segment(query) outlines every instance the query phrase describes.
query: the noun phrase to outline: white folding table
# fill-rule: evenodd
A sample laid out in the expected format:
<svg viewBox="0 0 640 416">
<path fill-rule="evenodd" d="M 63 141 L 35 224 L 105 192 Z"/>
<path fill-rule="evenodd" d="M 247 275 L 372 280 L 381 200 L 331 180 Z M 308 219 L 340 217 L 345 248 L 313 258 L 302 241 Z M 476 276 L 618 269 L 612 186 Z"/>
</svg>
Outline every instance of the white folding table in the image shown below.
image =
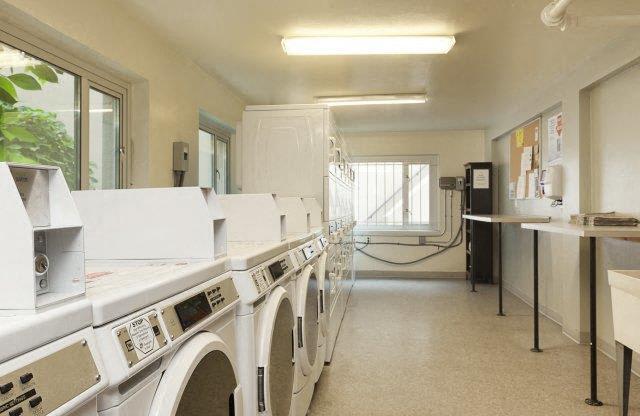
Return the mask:
<svg viewBox="0 0 640 416">
<path fill-rule="evenodd" d="M 531 351 L 541 352 L 538 343 L 539 339 L 537 298 L 538 284 L 538 231 L 560 234 L 570 235 L 582 238 L 589 238 L 590 244 L 590 331 L 590 350 L 591 388 L 590 397 L 584 400 L 588 404 L 594 406 L 602 406 L 602 402 L 597 399 L 597 339 L 596 302 L 596 238 L 640 238 L 640 227 L 632 226 L 584 226 L 558 222 L 549 223 L 525 223 L 520 226 L 525 229 L 533 230 L 534 234 L 534 321 L 534 347 Z"/>
<path fill-rule="evenodd" d="M 524 215 L 510 215 L 493 214 L 489 215 L 463 215 L 463 218 L 468 219 L 472 221 L 476 221 L 488 223 L 497 223 L 498 225 L 498 281 L 499 288 L 498 301 L 498 316 L 504 316 L 503 309 L 503 283 L 502 272 L 503 268 L 502 263 L 502 246 L 501 242 L 502 238 L 502 224 L 543 223 L 547 223 L 550 221 L 550 217 L 546 216 Z M 472 289 L 475 293 L 475 276 L 471 276 Z"/>
</svg>

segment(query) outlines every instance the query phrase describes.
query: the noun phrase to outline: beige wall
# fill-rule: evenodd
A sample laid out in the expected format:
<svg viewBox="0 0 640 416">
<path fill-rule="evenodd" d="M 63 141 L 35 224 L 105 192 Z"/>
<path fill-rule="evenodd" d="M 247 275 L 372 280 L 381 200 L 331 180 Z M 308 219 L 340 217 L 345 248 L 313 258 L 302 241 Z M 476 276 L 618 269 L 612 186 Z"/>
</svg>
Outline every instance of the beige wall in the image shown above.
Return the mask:
<svg viewBox="0 0 640 416">
<path fill-rule="evenodd" d="M 0 18 L 53 44 L 63 51 L 87 62 L 93 63 L 130 83 L 132 91 L 131 134 L 132 144 L 129 153 L 131 167 L 129 177 L 132 187 L 172 186 L 172 142 L 178 140 L 190 142 L 191 164 L 185 184 L 197 185 L 197 133 L 200 109 L 234 129 L 245 104 L 241 97 L 216 78 L 205 72 L 192 61 L 183 56 L 171 43 L 152 30 L 144 23 L 126 14 L 116 2 L 105 0 L 8 0 L 0 1 Z"/>
<path fill-rule="evenodd" d="M 353 156 L 376 156 L 439 155 L 439 176 L 464 176 L 464 163 L 471 161 L 484 161 L 484 131 L 434 131 L 430 132 L 354 133 L 346 135 L 346 140 Z M 465 269 L 464 244 L 434 258 L 416 264 L 404 266 L 395 266 L 368 258 L 360 254 L 356 255 L 356 266 L 359 273 L 392 276 L 445 276 L 450 275 L 463 276 Z M 386 245 L 368 246 L 366 251 L 379 257 L 395 261 L 406 261 L 416 259 L 434 251 L 430 248 L 416 247 L 397 247 Z M 383 241 L 417 243 L 418 237 L 389 237 L 373 236 L 370 241 L 375 242 Z M 459 218 L 460 194 L 455 191 L 453 201 L 453 229 L 455 234 L 459 226 Z M 445 192 L 439 191 L 441 228 L 444 228 L 444 204 Z M 367 237 L 358 237 L 363 241 Z"/>
<path fill-rule="evenodd" d="M 571 214 L 606 209 L 638 213 L 638 196 L 632 194 L 633 184 L 640 176 L 636 161 L 639 148 L 636 133 L 639 123 L 636 110 L 640 102 L 639 71 L 637 67 L 628 68 L 640 58 L 640 32 L 630 32 L 593 56 L 576 70 L 549 84 L 547 88 L 522 98 L 514 112 L 505 114 L 487 130 L 487 149 L 491 148 L 493 162 L 505 165 L 506 149 L 503 134 L 538 114 L 549 115 L 552 109 L 561 105 L 564 118 L 564 151 L 563 166 L 564 206 L 560 209 L 552 209 L 539 202 L 519 204 L 524 212 L 546 213 L 558 220 L 567 221 Z M 564 332 L 575 339 L 587 343 L 589 327 L 588 241 L 572 237 L 546 236 L 542 232 L 540 246 L 541 264 L 542 308 L 561 323 Z M 640 268 L 640 244 L 617 240 L 601 240 L 598 245 L 598 335 L 600 348 L 608 354 L 613 352 L 613 345 L 609 290 L 606 280 L 606 269 Z M 526 301 L 531 301 L 531 233 L 512 233 L 504 237 L 509 245 L 505 257 L 507 286 Z M 506 193 L 508 184 L 500 181 L 500 194 Z M 503 202 L 503 208 L 507 211 L 517 206 Z"/>
<path fill-rule="evenodd" d="M 503 260 L 503 280 L 506 289 L 527 300 L 533 298 L 533 255 L 533 232 L 521 229 L 518 225 L 503 225 L 502 238 Z M 509 145 L 510 135 L 506 134 L 492 142 L 492 159 L 494 166 L 494 211 L 506 214 L 523 214 L 546 215 L 557 221 L 562 221 L 562 207 L 552 208 L 549 200 L 542 199 L 532 200 L 509 200 L 508 190 L 510 155 Z M 539 234 L 540 275 L 546 277 L 540 280 L 539 300 L 544 312 L 558 322 L 562 322 L 563 289 L 561 280 L 547 277 L 559 275 L 566 260 L 562 258 L 564 240 L 562 236 L 543 233 Z M 558 107 L 542 113 L 540 141 L 541 145 L 541 161 L 543 170 L 548 166 L 547 160 L 548 150 L 547 120 L 562 109 Z M 494 242 L 498 243 L 497 231 L 494 226 Z M 494 265 L 498 260 L 497 248 L 494 252 Z"/>
<path fill-rule="evenodd" d="M 640 128 L 640 119 L 637 112 L 640 107 L 640 65 L 636 65 L 594 87 L 590 92 L 591 144 L 591 206 L 594 211 L 615 211 L 633 214 L 637 218 L 640 214 L 640 191 L 638 193 L 640 177 L 640 142 L 638 135 Z M 599 241 L 597 262 L 599 266 L 597 280 L 598 294 L 598 334 L 607 344 L 609 352 L 613 351 L 613 333 L 611 309 L 611 300 L 607 277 L 607 269 L 640 269 L 640 242 L 611 239 L 603 239 Z"/>
</svg>

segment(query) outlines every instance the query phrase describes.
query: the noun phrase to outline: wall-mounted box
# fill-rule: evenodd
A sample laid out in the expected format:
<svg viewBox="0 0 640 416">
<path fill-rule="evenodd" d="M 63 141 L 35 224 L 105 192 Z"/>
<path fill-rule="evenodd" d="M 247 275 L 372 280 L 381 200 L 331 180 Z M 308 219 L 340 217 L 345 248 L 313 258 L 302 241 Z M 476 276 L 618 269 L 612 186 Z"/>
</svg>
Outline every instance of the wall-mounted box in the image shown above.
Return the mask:
<svg viewBox="0 0 640 416">
<path fill-rule="evenodd" d="M 84 294 L 85 289 L 83 225 L 63 175 L 58 167 L 13 164 L 2 162 L 0 166 L 0 228 L 0 284 L 3 289 L 0 293 L 0 310 L 34 310 Z"/>
<path fill-rule="evenodd" d="M 227 234 L 229 242 L 280 242 L 286 240 L 287 230 L 287 219 L 285 214 L 276 202 L 276 197 L 272 194 L 233 194 L 229 195 L 219 195 L 218 199 L 227 219 Z"/>
<path fill-rule="evenodd" d="M 195 187 L 78 191 L 72 193 L 85 226 L 85 253 L 87 260 L 153 260 L 166 259 L 209 260 L 226 255 L 226 227 L 224 215 L 215 201 L 215 192 Z"/>
</svg>

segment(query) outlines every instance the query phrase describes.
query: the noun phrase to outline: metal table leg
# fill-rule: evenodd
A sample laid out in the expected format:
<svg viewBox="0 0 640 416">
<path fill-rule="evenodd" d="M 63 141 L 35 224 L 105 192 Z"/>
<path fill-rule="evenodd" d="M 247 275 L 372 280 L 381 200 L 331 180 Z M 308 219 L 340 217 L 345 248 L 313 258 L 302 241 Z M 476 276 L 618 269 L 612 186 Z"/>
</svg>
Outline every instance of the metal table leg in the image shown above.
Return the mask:
<svg viewBox="0 0 640 416">
<path fill-rule="evenodd" d="M 596 292 L 596 279 L 597 275 L 596 262 L 596 237 L 589 237 L 590 248 L 589 252 L 590 260 L 590 342 L 590 348 L 591 394 L 589 398 L 585 399 L 585 403 L 592 406 L 601 406 L 604 404 L 597 399 L 597 315 Z"/>
<path fill-rule="evenodd" d="M 630 382 L 632 363 L 632 357 L 633 351 L 628 347 L 616 341 L 616 358 L 618 387 L 618 404 L 620 408 L 619 416 L 628 416 L 629 412 L 629 404 Z"/>
<path fill-rule="evenodd" d="M 539 295 L 539 280 L 538 247 L 538 230 L 534 230 L 533 252 L 534 270 L 534 291 L 533 295 L 534 309 L 534 346 L 530 351 L 538 353 L 544 351 L 539 348 L 539 303 L 538 299 Z"/>
<path fill-rule="evenodd" d="M 477 292 L 476 287 L 476 277 L 475 268 L 472 266 L 471 282 L 472 286 L 471 292 Z M 475 226 L 472 222 L 471 227 L 471 238 L 473 242 L 474 226 L 475 228 Z M 472 253 L 471 257 L 473 262 L 474 252 L 473 246 L 476 246 L 472 244 Z"/>
<path fill-rule="evenodd" d="M 498 282 L 499 290 L 498 294 L 499 306 L 498 316 L 506 316 L 503 312 L 503 287 L 502 264 L 502 223 L 498 222 L 498 257 L 499 255 L 498 264 Z"/>
</svg>

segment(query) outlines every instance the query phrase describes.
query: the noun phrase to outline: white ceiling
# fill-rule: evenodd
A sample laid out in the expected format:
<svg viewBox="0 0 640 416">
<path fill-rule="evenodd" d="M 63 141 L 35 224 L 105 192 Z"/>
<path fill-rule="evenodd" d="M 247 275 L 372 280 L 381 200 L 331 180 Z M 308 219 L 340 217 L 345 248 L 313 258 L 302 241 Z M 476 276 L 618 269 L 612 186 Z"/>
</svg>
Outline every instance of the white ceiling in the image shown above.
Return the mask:
<svg viewBox="0 0 640 416">
<path fill-rule="evenodd" d="M 565 32 L 545 27 L 538 16 L 549 0 L 214 0 L 120 0 L 123 7 L 149 24 L 205 69 L 221 78 L 251 104 L 309 103 L 317 96 L 428 92 L 430 103 L 420 105 L 352 107 L 336 109 L 338 124 L 346 131 L 471 129 L 488 127 L 499 113 L 510 111 L 522 98 L 569 71 L 623 32 L 618 28 L 571 28 Z M 283 53 L 280 44 L 281 37 L 301 35 L 368 35 L 373 34 L 455 34 L 458 42 L 449 55 L 423 56 L 289 57 Z M 627 0 L 575 0 L 569 11 L 581 15 L 622 14 L 640 14 L 640 2 Z"/>
</svg>

